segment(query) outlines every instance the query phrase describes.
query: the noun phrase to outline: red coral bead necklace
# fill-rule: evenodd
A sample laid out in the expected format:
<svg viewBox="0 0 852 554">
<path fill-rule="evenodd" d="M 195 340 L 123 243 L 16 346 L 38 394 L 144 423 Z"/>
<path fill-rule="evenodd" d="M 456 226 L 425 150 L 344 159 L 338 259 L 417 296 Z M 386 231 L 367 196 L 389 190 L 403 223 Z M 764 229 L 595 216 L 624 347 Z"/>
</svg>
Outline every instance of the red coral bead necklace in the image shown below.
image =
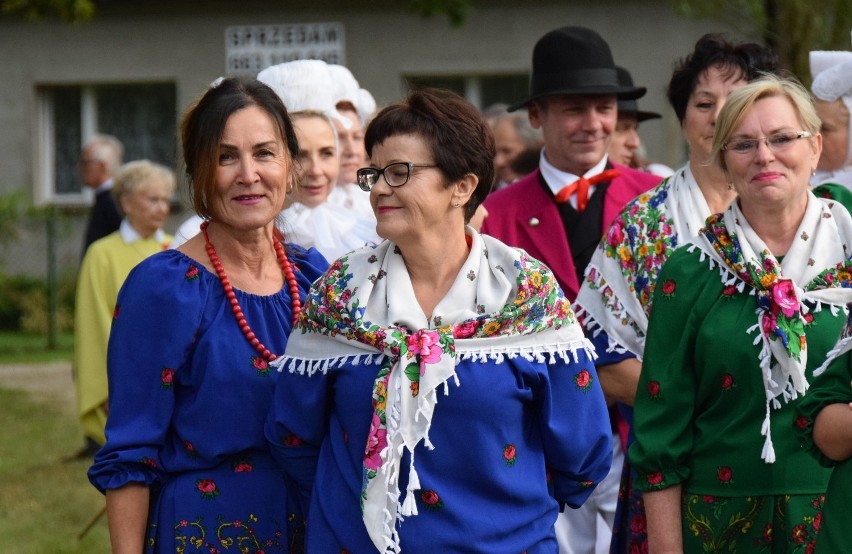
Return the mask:
<svg viewBox="0 0 852 554">
<path fill-rule="evenodd" d="M 201 230 L 204 237 L 207 254 L 219 278 L 238 324 L 242 332 L 251 345 L 257 350 L 264 359 L 270 362 L 278 357 L 268 350 L 259 340 L 248 324 L 242 311 L 233 288 L 227 276 L 213 244 L 209 240 L 207 229 L 210 221 L 204 221 L 201 225 Z M 287 257 L 280 239 L 276 235 L 273 240 L 275 251 L 290 291 L 293 318 L 292 322 L 294 327 L 301 311 L 301 304 L 298 286 L 292 266 Z"/>
</svg>

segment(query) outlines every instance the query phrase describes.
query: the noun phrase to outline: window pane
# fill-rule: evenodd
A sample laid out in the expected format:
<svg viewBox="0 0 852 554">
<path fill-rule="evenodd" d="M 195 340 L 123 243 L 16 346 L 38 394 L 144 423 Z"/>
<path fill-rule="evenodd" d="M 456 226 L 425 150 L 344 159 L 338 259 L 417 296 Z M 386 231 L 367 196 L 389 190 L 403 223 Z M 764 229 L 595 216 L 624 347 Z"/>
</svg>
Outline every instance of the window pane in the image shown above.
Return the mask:
<svg viewBox="0 0 852 554">
<path fill-rule="evenodd" d="M 404 79 L 409 90 L 418 90 L 426 88 L 436 88 L 452 90 L 463 96 L 465 93 L 465 79 L 462 77 L 446 76 L 408 76 Z"/>
<path fill-rule="evenodd" d="M 528 74 L 513 74 L 511 75 L 498 75 L 476 76 L 479 86 L 480 103 L 482 107 L 487 107 L 497 103 L 513 104 L 525 98 L 528 94 L 529 78 Z M 409 90 L 415 90 L 430 87 L 448 89 L 465 96 L 466 90 L 465 83 L 467 79 L 463 76 L 422 76 L 405 76 L 405 82 Z"/>
<path fill-rule="evenodd" d="M 513 104 L 526 98 L 529 93 L 529 76 L 525 74 L 515 75 L 485 76 L 481 77 L 481 84 L 482 106 L 486 107 L 496 103 L 500 103 Z"/>
<path fill-rule="evenodd" d="M 171 167 L 175 167 L 176 153 L 176 91 L 173 83 L 161 84 L 106 85 L 96 87 L 98 118 L 97 122 L 98 132 L 116 136 L 125 146 L 124 160 L 129 161 L 145 158 Z"/>
<path fill-rule="evenodd" d="M 55 193 L 60 194 L 75 194 L 81 191 L 82 186 L 77 169 L 77 164 L 82 146 L 81 141 L 81 105 L 80 88 L 75 86 L 67 87 L 52 87 L 49 92 L 53 101 L 55 152 L 54 168 L 55 178 Z"/>
</svg>

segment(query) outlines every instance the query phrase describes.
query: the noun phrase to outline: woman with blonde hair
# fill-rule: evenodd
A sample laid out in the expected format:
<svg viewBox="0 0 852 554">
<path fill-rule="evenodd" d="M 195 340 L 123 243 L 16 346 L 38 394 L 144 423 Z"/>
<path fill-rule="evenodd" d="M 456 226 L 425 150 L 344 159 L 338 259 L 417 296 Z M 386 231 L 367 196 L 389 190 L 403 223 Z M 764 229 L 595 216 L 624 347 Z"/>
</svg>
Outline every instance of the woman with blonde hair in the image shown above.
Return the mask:
<svg viewBox="0 0 852 554">
<path fill-rule="evenodd" d="M 142 260 L 168 247 L 172 237 L 163 231 L 170 209 L 170 204 L 175 188 L 175 175 L 170 169 L 147 160 L 139 160 L 120 166 L 111 191 L 124 216 L 117 231 L 93 243 L 86 252 L 78 276 L 75 316 L 75 378 L 78 412 L 86 437 L 101 446 L 105 441 L 104 430 L 108 414 L 107 345 L 118 293 L 128 274 Z"/>
<path fill-rule="evenodd" d="M 794 552 L 811 543 L 818 532 L 828 473 L 800 447 L 795 433 L 796 407 L 844 324 L 848 302 L 852 301 L 852 277 L 848 255 L 852 246 L 852 218 L 842 205 L 814 197 L 808 181 L 818 162 L 822 147 L 818 119 L 808 93 L 796 82 L 767 75 L 731 93 L 719 115 L 713 145 L 714 160 L 732 183 L 738 197 L 725 212 L 711 216 L 693 241 L 674 252 L 662 268 L 654 298 L 635 406 L 635 441 L 628 454 L 638 474 L 637 486 L 644 491 L 650 552 L 747 551 L 761 546 L 776 552 Z"/>
</svg>

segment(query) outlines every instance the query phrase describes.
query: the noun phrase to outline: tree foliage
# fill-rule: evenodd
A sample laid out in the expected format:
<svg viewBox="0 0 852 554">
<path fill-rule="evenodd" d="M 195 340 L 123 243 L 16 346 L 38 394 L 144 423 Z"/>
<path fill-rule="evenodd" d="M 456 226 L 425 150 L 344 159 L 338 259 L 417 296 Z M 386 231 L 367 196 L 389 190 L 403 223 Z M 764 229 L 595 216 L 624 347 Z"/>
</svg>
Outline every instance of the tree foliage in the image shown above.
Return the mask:
<svg viewBox="0 0 852 554">
<path fill-rule="evenodd" d="M 33 21 L 49 18 L 57 18 L 63 21 L 74 24 L 88 21 L 94 17 L 96 10 L 96 0 L 0 0 L 0 12 L 12 15 L 19 15 Z M 406 0 L 408 10 L 423 17 L 432 17 L 444 14 L 453 26 L 462 26 L 469 15 L 472 0 Z"/>
<path fill-rule="evenodd" d="M 0 0 L 0 10 L 3 14 L 20 15 L 32 21 L 36 21 L 47 18 L 58 18 L 69 23 L 81 23 L 89 20 L 95 15 L 95 5 L 93 0 Z"/>
<path fill-rule="evenodd" d="M 669 0 L 678 14 L 701 18 L 715 18 L 725 22 L 745 35 L 761 40 L 778 53 L 782 66 L 791 71 L 806 84 L 810 84 L 809 52 L 813 50 L 849 50 L 852 25 L 852 2 L 848 0 Z"/>
</svg>

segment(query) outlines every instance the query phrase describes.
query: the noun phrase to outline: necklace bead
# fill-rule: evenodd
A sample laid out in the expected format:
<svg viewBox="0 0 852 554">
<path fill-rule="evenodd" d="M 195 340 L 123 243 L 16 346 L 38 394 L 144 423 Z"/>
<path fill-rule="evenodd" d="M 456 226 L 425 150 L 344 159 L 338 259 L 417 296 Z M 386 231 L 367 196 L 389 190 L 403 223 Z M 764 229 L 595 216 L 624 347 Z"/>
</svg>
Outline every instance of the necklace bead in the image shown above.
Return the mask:
<svg viewBox="0 0 852 554">
<path fill-rule="evenodd" d="M 207 229 L 210 221 L 206 221 L 201 224 L 201 230 L 205 240 L 205 247 L 209 258 L 223 287 L 226 297 L 230 304 L 238 325 L 248 341 L 268 363 L 274 360 L 278 357 L 268 350 L 255 335 L 244 316 L 233 288 L 227 276 L 213 244 L 209 240 Z M 301 309 L 298 284 L 292 266 L 287 257 L 283 246 L 278 238 L 274 237 L 274 249 L 289 289 L 291 300 L 291 306 L 293 317 L 292 322 L 294 327 L 298 319 Z"/>
</svg>

